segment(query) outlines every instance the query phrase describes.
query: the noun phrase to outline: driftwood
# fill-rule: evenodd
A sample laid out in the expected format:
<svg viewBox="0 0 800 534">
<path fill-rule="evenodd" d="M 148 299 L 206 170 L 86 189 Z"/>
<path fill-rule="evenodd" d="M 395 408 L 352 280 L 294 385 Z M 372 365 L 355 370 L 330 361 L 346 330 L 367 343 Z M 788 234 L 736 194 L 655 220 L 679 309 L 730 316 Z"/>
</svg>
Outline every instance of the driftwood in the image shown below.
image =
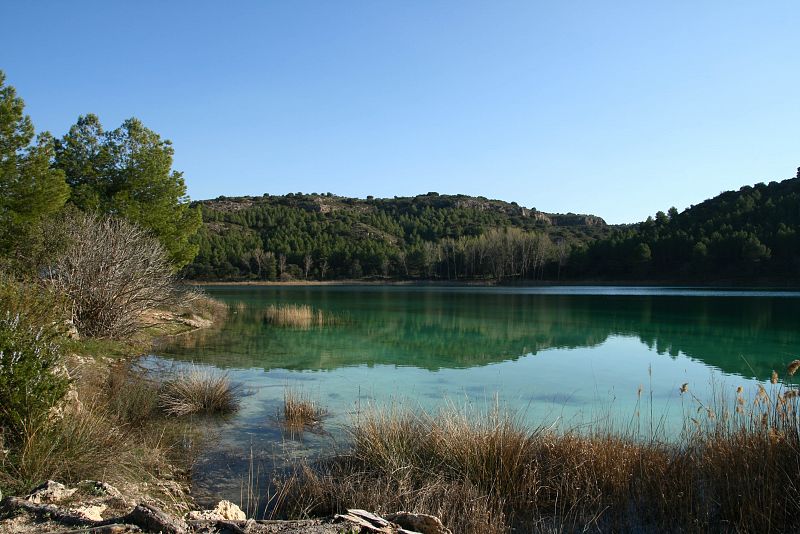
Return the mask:
<svg viewBox="0 0 800 534">
<path fill-rule="evenodd" d="M 136 525 L 147 531 L 161 532 L 164 534 L 186 534 L 189 530 L 189 526 L 181 519 L 167 514 L 155 507 L 147 504 L 138 504 L 126 517 L 128 522 Z"/>
</svg>

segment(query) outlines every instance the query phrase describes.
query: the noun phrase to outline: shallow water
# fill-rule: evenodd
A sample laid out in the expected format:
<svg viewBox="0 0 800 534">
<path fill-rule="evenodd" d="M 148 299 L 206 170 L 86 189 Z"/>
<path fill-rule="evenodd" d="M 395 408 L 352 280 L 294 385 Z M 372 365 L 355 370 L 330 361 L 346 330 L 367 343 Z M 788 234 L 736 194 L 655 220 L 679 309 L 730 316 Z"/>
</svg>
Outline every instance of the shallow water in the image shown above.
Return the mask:
<svg viewBox="0 0 800 534">
<path fill-rule="evenodd" d="M 247 390 L 240 412 L 217 426 L 219 436 L 200 460 L 194 481 L 201 497 L 240 500 L 240 484 L 251 464 L 267 472 L 277 457 L 313 456 L 347 441 L 342 429 L 349 419 L 376 403 L 431 410 L 448 403 L 482 409 L 498 400 L 532 425 L 553 424 L 570 429 L 609 424 L 621 430 L 649 433 L 653 429 L 668 436 L 679 432 L 690 401 L 678 391 L 687 382 L 693 395 L 706 402 L 716 392 L 731 392 L 739 385 L 751 390 L 800 354 L 800 293 L 678 288 L 557 287 L 512 288 L 404 286 L 207 286 L 207 292 L 231 305 L 231 317 L 220 330 L 199 332 L 164 347 L 146 361 L 149 366 L 199 364 L 224 370 Z M 276 421 L 286 386 L 302 389 L 331 411 L 324 423 L 325 434 L 284 435 Z M 264 309 L 271 304 L 309 304 L 335 320 L 333 325 L 305 329 L 274 326 L 264 320 Z"/>
</svg>

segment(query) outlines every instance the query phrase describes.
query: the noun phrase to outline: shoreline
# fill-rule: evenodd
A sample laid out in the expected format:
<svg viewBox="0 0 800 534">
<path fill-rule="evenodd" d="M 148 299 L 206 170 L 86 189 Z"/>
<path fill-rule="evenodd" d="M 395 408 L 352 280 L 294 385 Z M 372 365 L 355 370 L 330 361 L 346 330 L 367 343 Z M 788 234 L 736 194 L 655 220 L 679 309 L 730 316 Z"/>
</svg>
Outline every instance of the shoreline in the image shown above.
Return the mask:
<svg viewBox="0 0 800 534">
<path fill-rule="evenodd" d="M 584 281 L 524 281 L 502 282 L 474 280 L 468 281 L 444 280 L 378 280 L 344 279 L 342 280 L 296 280 L 273 281 L 261 280 L 183 280 L 184 284 L 197 287 L 212 286 L 294 287 L 311 286 L 365 286 L 452 287 L 542 288 L 557 287 L 573 287 L 678 288 L 760 290 L 794 290 L 800 292 L 800 281 L 779 283 L 764 281 L 749 283 L 730 281 L 721 281 L 701 283 L 670 280 L 656 281 L 633 281 L 629 280 L 615 281 L 600 280 Z"/>
</svg>

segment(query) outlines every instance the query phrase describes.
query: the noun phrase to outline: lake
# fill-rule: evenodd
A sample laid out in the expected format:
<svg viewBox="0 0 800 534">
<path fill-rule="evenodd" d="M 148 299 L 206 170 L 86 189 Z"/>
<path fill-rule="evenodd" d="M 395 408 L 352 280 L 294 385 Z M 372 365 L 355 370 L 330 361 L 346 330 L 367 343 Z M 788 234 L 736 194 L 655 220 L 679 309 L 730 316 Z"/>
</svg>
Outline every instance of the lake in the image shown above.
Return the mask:
<svg viewBox="0 0 800 534">
<path fill-rule="evenodd" d="M 239 503 L 240 483 L 252 464 L 265 473 L 287 456 L 314 456 L 345 443 L 344 425 L 372 405 L 431 410 L 448 403 L 482 410 L 497 402 L 515 411 L 530 425 L 549 425 L 581 431 L 599 425 L 646 434 L 654 430 L 667 437 L 679 432 L 691 403 L 679 390 L 686 383 L 692 395 L 705 402 L 720 393 L 732 394 L 738 385 L 750 391 L 768 382 L 773 369 L 783 373 L 787 363 L 800 356 L 800 292 L 618 287 L 496 287 L 366 286 L 206 286 L 208 294 L 231 305 L 228 321 L 219 329 L 197 332 L 161 348 L 144 362 L 151 367 L 209 366 L 226 372 L 246 390 L 240 412 L 214 427 L 218 436 L 201 458 L 193 476 L 200 501 L 227 498 Z M 329 410 L 322 432 L 285 435 L 277 421 L 287 386 L 305 392 Z M 309 305 L 331 319 L 332 324 L 302 328 L 278 326 L 265 321 L 265 309 L 271 305 Z"/>
</svg>

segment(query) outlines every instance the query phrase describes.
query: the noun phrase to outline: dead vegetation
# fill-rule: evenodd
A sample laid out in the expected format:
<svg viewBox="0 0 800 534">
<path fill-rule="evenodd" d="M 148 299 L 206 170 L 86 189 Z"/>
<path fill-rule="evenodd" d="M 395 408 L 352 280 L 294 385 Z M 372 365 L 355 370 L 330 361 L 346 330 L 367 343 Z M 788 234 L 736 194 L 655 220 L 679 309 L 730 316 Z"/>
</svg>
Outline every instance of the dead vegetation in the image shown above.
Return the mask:
<svg viewBox="0 0 800 534">
<path fill-rule="evenodd" d="M 771 391 L 761 387 L 753 399 L 745 399 L 739 389 L 734 403 L 705 406 L 684 388 L 687 426 L 677 441 L 604 430 L 565 432 L 525 426 L 518 417 L 497 407 L 482 413 L 452 407 L 433 414 L 397 410 L 371 411 L 355 420 L 351 429 L 352 445 L 345 452 L 312 465 L 302 463 L 278 480 L 273 512 L 282 517 L 326 516 L 354 506 L 382 513 L 399 509 L 438 515 L 453 532 L 465 533 L 586 531 L 699 532 L 797 531 L 800 524 L 800 423 L 797 390 L 776 384 Z"/>
<path fill-rule="evenodd" d="M 322 421 L 328 414 L 327 410 L 311 397 L 309 394 L 297 389 L 286 387 L 284 394 L 284 400 L 281 421 L 285 429 L 293 433 L 301 433 L 305 430 L 312 430 L 318 427 Z"/>
<path fill-rule="evenodd" d="M 239 388 L 231 383 L 229 377 L 225 374 L 195 367 L 181 372 L 175 377 L 163 383 L 158 394 L 158 402 L 160 407 L 167 415 L 182 416 L 193 414 L 228 414 L 238 410 L 240 399 Z"/>
<path fill-rule="evenodd" d="M 265 321 L 276 326 L 287 327 L 301 329 L 309 329 L 313 327 L 320 327 L 335 324 L 336 320 L 334 316 L 325 313 L 308 305 L 304 305 L 285 304 L 283 305 L 271 305 L 266 308 L 264 312 L 264 317 Z"/>
</svg>

